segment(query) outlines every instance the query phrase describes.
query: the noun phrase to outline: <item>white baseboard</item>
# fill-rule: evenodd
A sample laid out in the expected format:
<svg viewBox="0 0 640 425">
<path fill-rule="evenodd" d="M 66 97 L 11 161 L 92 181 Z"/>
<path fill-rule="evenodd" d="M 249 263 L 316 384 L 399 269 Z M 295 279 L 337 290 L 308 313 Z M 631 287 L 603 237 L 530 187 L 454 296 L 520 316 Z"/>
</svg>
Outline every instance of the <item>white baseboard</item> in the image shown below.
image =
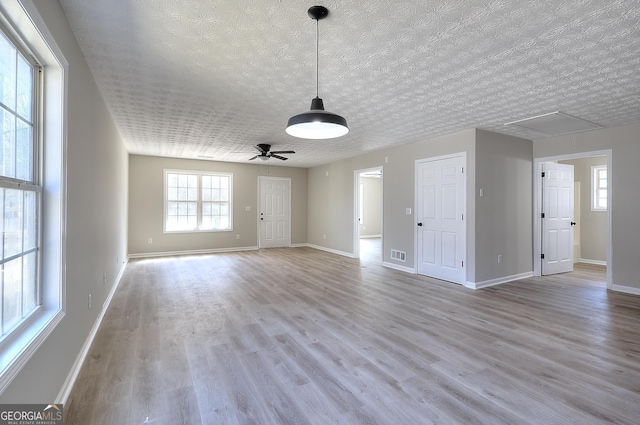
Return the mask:
<svg viewBox="0 0 640 425">
<path fill-rule="evenodd" d="M 498 278 L 480 282 L 465 282 L 464 286 L 475 290 L 509 282 L 530 277 L 534 276 L 532 271 L 524 273 L 508 276 Z"/>
<path fill-rule="evenodd" d="M 607 265 L 607 261 L 595 260 L 580 258 L 579 262 L 582 263 L 596 265 L 600 265 L 605 266 Z"/>
<path fill-rule="evenodd" d="M 378 235 L 360 235 L 360 239 L 369 239 L 380 238 L 383 236 L 380 234 L 376 234 Z"/>
<path fill-rule="evenodd" d="M 620 285 L 613 284 L 615 285 L 612 285 L 611 290 L 628 294 L 636 295 L 640 295 L 640 288 Z"/>
<path fill-rule="evenodd" d="M 312 248 L 331 253 L 351 258 L 355 258 L 354 254 L 325 247 L 317 245 L 312 244 L 308 244 L 305 246 Z"/>
<path fill-rule="evenodd" d="M 416 273 L 415 269 L 409 267 L 396 264 L 394 263 L 384 262 L 383 261 L 382 266 L 393 269 L 413 274 L 417 274 Z"/>
<path fill-rule="evenodd" d="M 145 253 L 129 254 L 128 258 L 142 258 L 165 257 L 169 256 L 192 255 L 197 255 L 217 253 L 226 252 L 233 252 L 246 251 L 257 250 L 260 248 L 256 246 L 251 246 L 247 247 L 240 247 L 222 248 L 214 249 L 192 250 L 179 251 L 157 252 Z"/>
<path fill-rule="evenodd" d="M 91 330 L 66 379 L 55 400 L 55 404 L 66 404 L 86 357 L 95 337 L 112 299 L 120 282 L 127 264 L 128 262 L 128 257 L 124 262 L 107 297 L 99 314 Z"/>
</svg>

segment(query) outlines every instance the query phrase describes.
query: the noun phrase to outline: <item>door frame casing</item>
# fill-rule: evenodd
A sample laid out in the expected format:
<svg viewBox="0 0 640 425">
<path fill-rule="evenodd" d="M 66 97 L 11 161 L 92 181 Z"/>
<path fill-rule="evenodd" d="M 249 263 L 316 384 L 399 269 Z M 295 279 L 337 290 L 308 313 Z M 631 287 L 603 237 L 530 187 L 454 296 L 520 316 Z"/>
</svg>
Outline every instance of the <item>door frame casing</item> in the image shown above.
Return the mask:
<svg viewBox="0 0 640 425">
<path fill-rule="evenodd" d="M 612 273 L 612 208 L 613 180 L 612 151 L 610 148 L 605 150 L 583 152 L 553 156 L 546 157 L 534 158 L 533 174 L 533 207 L 534 211 L 533 230 L 533 264 L 534 268 L 533 272 L 534 276 L 541 276 L 542 266 L 541 262 L 542 246 L 542 221 L 541 217 L 542 209 L 542 164 L 545 162 L 580 159 L 599 156 L 605 156 L 607 159 L 607 177 L 608 181 L 607 202 L 608 207 L 606 212 L 607 216 L 607 252 L 606 285 L 607 289 L 612 289 L 612 281 L 611 277 Z"/>
<path fill-rule="evenodd" d="M 468 228 L 467 194 L 468 176 L 468 172 L 467 151 L 460 152 L 425 158 L 415 160 L 414 167 L 414 194 L 413 225 L 414 229 L 413 233 L 414 237 L 414 268 L 415 274 L 420 274 L 418 265 L 419 261 L 418 248 L 419 243 L 418 238 L 418 192 L 419 189 L 418 184 L 419 179 L 418 172 L 418 166 L 422 163 L 449 159 L 461 157 L 464 169 L 463 188 L 464 193 L 462 210 L 465 218 L 462 228 L 464 243 L 464 256 L 463 260 L 466 264 L 463 268 L 463 276 L 461 282 L 453 282 L 467 287 L 469 286 L 468 279 L 468 240 L 467 236 Z"/>
<path fill-rule="evenodd" d="M 257 202 L 258 210 L 256 214 L 258 237 L 258 248 L 262 248 L 262 224 L 260 218 L 260 212 L 262 209 L 262 191 L 261 184 L 263 180 L 277 180 L 286 181 L 288 185 L 288 242 L 286 246 L 289 247 L 291 246 L 291 221 L 292 217 L 291 210 L 291 206 L 292 202 L 291 197 L 291 177 L 280 177 L 262 176 L 258 176 L 258 198 Z"/>
</svg>

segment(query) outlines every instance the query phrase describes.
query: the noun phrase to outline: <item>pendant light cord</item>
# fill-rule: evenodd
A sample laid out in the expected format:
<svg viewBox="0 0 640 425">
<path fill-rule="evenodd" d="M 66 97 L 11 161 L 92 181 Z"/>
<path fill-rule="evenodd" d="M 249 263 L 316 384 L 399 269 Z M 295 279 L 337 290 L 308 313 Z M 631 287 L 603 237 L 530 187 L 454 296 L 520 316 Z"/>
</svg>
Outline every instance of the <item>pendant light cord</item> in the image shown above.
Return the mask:
<svg viewBox="0 0 640 425">
<path fill-rule="evenodd" d="M 319 21 L 320 20 L 316 19 L 316 97 L 319 97 Z"/>
</svg>

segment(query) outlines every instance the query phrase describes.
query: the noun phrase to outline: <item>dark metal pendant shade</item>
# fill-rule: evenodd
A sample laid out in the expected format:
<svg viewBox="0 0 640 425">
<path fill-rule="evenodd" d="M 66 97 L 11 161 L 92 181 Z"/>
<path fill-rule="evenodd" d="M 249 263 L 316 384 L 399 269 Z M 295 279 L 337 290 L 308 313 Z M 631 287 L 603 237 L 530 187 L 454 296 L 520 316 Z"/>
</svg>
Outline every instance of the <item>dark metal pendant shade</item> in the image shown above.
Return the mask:
<svg viewBox="0 0 640 425">
<path fill-rule="evenodd" d="M 310 110 L 294 116 L 289 119 L 287 125 L 286 132 L 294 137 L 310 139 L 326 139 L 339 137 L 348 133 L 348 128 L 346 119 L 339 115 L 324 110 L 322 98 L 316 97 L 312 101 Z"/>
<path fill-rule="evenodd" d="M 318 64 L 316 63 L 317 78 L 316 79 L 316 97 L 312 100 L 310 110 L 294 116 L 289 119 L 287 125 L 286 132 L 292 136 L 300 138 L 311 139 L 327 139 L 339 137 L 345 135 L 349 132 L 346 119 L 339 115 L 324 110 L 323 100 L 318 96 Z M 322 6 L 313 6 L 308 11 L 309 16 L 313 19 L 317 21 L 324 18 L 329 14 L 328 9 Z M 316 62 L 318 62 L 318 38 L 317 36 L 316 49 Z"/>
</svg>

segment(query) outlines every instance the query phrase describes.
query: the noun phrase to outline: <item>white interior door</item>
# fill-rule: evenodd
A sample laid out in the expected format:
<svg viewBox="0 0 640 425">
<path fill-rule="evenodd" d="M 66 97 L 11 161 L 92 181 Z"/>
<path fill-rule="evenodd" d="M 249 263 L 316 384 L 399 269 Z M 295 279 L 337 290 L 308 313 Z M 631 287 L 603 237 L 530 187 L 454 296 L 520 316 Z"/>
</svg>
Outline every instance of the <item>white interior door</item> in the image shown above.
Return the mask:
<svg viewBox="0 0 640 425">
<path fill-rule="evenodd" d="M 464 218 L 465 210 L 465 179 L 464 175 L 465 157 L 460 156 L 446 158 L 421 161 L 416 164 L 416 188 L 417 192 L 416 215 L 418 229 L 417 240 L 417 269 L 418 273 L 457 283 L 464 284 L 466 279 L 464 264 L 466 249 L 466 235 Z"/>
<path fill-rule="evenodd" d="M 266 178 L 262 177 L 259 179 L 260 189 L 260 210 L 259 215 L 260 235 L 260 248 L 282 247 L 286 247 L 290 246 L 290 230 L 291 224 L 290 209 L 290 179 L 278 178 Z"/>
<path fill-rule="evenodd" d="M 574 197 L 574 172 L 573 165 L 547 162 L 543 163 L 542 196 L 542 275 L 547 275 L 573 271 L 573 231 L 572 227 L 573 221 Z"/>
</svg>

